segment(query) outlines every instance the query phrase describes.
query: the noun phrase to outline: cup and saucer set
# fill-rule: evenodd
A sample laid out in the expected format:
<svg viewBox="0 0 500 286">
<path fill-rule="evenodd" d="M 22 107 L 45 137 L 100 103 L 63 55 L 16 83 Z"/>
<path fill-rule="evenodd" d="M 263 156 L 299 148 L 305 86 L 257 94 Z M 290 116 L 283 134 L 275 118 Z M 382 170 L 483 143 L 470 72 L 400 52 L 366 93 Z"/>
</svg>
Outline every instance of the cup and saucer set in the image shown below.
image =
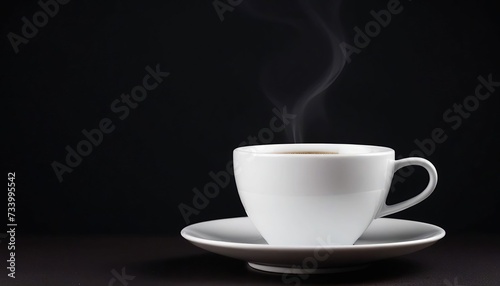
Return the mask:
<svg viewBox="0 0 500 286">
<path fill-rule="evenodd" d="M 415 157 L 395 160 L 395 150 L 385 147 L 349 144 L 271 144 L 236 148 L 233 153 L 234 173 L 239 196 L 248 217 L 229 218 L 198 223 L 185 227 L 181 232 L 182 236 L 196 246 L 211 252 L 245 261 L 254 269 L 268 272 L 297 274 L 330 273 L 349 271 L 365 267 L 369 262 L 405 255 L 429 247 L 445 236 L 445 231 L 437 226 L 422 222 L 382 217 L 398 212 L 421 202 L 433 192 L 437 183 L 437 172 L 433 165 L 425 159 Z M 429 175 L 429 181 L 425 189 L 415 197 L 393 205 L 386 205 L 386 200 L 394 173 L 399 169 L 411 165 L 424 167 Z"/>
</svg>

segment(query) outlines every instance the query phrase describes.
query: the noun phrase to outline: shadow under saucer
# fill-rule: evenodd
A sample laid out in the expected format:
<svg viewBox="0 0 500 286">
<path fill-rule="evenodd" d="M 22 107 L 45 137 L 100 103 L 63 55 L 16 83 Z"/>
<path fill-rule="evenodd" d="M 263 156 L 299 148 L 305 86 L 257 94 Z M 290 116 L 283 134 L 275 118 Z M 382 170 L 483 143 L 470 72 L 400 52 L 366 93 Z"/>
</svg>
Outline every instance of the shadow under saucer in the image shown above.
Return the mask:
<svg viewBox="0 0 500 286">
<path fill-rule="evenodd" d="M 205 254 L 161 260 L 144 261 L 135 263 L 131 263 L 127 266 L 130 271 L 143 277 L 149 277 L 154 280 L 173 281 L 201 284 L 228 285 L 239 283 L 256 284 L 281 283 L 297 285 L 302 282 L 318 284 L 335 283 L 355 284 L 385 281 L 400 281 L 401 277 L 419 275 L 426 267 L 412 260 L 401 258 L 388 259 L 368 264 L 362 268 L 348 272 L 324 274 L 279 274 L 260 271 L 252 268 L 246 262 L 209 253 Z"/>
</svg>

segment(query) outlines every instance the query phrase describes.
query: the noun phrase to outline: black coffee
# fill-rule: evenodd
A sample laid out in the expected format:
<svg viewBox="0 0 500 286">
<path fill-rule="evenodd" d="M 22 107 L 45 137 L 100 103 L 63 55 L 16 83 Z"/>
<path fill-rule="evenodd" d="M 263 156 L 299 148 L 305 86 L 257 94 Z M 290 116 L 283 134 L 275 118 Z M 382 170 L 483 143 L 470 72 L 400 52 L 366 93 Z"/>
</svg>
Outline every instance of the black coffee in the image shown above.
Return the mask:
<svg viewBox="0 0 500 286">
<path fill-rule="evenodd" d="M 326 154 L 338 154 L 338 152 L 332 152 L 314 151 L 295 151 L 291 152 L 277 152 L 277 154 Z"/>
</svg>

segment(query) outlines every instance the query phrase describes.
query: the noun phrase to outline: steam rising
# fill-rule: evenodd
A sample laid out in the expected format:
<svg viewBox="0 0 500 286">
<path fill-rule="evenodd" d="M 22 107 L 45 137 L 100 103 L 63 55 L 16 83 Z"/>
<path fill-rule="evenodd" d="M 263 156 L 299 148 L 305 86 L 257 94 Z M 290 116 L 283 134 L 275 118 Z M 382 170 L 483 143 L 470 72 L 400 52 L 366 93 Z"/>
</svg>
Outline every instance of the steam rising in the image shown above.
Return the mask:
<svg viewBox="0 0 500 286">
<path fill-rule="evenodd" d="M 266 61 L 260 76 L 261 87 L 266 96 L 277 106 L 281 108 L 286 106 L 288 110 L 297 115 L 287 131 L 290 140 L 297 142 L 303 142 L 303 130 L 306 124 L 306 113 L 319 111 L 311 109 L 311 103 L 321 97 L 329 87 L 333 84 L 340 74 L 345 64 L 345 59 L 339 46 L 343 40 L 341 32 L 339 13 L 340 1 L 293 1 L 279 2 L 284 5 L 272 7 L 275 1 L 266 1 L 261 7 L 255 6 L 248 7 L 265 19 L 286 27 L 285 34 L 288 34 L 290 39 L 282 46 L 276 50 L 270 59 Z"/>
</svg>

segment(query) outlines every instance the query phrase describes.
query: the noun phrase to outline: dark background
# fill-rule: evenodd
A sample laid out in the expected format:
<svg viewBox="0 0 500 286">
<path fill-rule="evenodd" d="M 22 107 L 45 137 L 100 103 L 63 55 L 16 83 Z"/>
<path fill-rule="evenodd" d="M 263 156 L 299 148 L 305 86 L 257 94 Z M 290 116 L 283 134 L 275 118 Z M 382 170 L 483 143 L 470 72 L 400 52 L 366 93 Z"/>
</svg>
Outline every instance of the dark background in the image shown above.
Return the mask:
<svg viewBox="0 0 500 286">
<path fill-rule="evenodd" d="M 181 202 L 192 206 L 193 188 L 202 189 L 211 179 L 207 173 L 224 170 L 236 146 L 269 125 L 274 105 L 262 90 L 263 66 L 298 41 L 292 26 L 263 19 L 252 7 L 257 1 L 246 0 L 220 20 L 211 1 L 73 1 L 67 4 L 26 44 L 21 44 L 16 55 L 7 37 L 8 32 L 21 33 L 23 15 L 30 19 L 40 8 L 36 1 L 11 1 L 2 8 L 1 87 L 3 112 L 4 172 L 16 171 L 16 211 L 19 234 L 144 234 L 177 234 L 186 224 L 178 208 Z M 393 216 L 438 224 L 450 234 L 462 232 L 498 232 L 499 214 L 499 88 L 455 131 L 442 118 L 444 112 L 474 93 L 480 74 L 500 82 L 500 31 L 498 11 L 493 1 L 405 1 L 402 12 L 392 17 L 391 23 L 345 66 L 338 78 L 314 105 L 322 111 L 310 110 L 308 119 L 304 127 L 303 142 L 359 143 L 388 146 L 404 157 L 417 148 L 414 141 L 429 138 L 434 128 L 443 128 L 449 138 L 426 157 L 435 164 L 440 177 L 436 192 L 424 202 Z M 81 131 L 95 128 L 104 117 L 111 118 L 116 126 L 81 164 L 60 183 L 51 167 L 53 161 L 64 162 L 66 144 L 73 147 L 84 138 Z M 110 109 L 111 102 L 142 82 L 146 66 L 156 66 L 171 73 L 123 122 Z M 373 18 L 369 11 L 385 9 L 388 1 L 345 1 L 340 8 L 342 38 L 353 46 L 354 26 L 362 27 Z M 245 215 L 232 179 L 230 184 L 198 214 L 190 217 L 190 223 Z M 392 203 L 413 196 L 425 186 L 426 173 L 418 169 L 404 184 L 398 184 L 388 200 Z M 301 27 L 310 27 L 301 11 L 287 1 L 273 1 L 270 16 L 282 15 Z M 321 68 L 307 64 L 304 71 L 282 67 L 283 72 L 307 74 Z M 274 136 L 273 143 L 294 142 L 282 131 Z M 305 81 L 284 83 L 288 91 Z M 319 48 L 315 56 L 320 58 L 325 49 Z M 328 10 L 318 8 L 326 20 Z M 322 45 L 320 39 L 310 45 Z M 332 56 L 325 54 L 325 62 Z"/>
</svg>

